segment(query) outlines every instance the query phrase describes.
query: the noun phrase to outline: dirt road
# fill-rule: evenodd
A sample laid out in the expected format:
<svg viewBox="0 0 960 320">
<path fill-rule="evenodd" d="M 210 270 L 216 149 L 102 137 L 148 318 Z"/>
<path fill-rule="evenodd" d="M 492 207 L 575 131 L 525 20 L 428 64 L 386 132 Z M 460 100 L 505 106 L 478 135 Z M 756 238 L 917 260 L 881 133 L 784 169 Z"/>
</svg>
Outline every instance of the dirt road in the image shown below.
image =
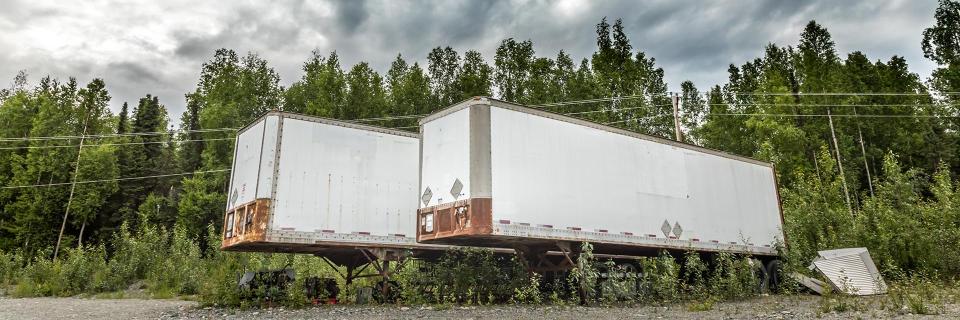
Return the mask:
<svg viewBox="0 0 960 320">
<path fill-rule="evenodd" d="M 708 311 L 690 311 L 690 304 L 679 304 L 663 307 L 647 306 L 625 307 L 531 306 L 322 306 L 293 310 L 281 308 L 246 310 L 196 307 L 196 303 L 177 300 L 45 298 L 13 299 L 0 297 L 0 319 L 244 319 L 539 319 L 620 319 L 627 318 L 650 319 L 847 319 L 904 318 L 909 319 L 921 317 L 901 311 L 892 310 L 883 304 L 881 297 L 854 300 L 862 311 L 824 312 L 821 308 L 821 297 L 805 295 L 793 296 L 770 296 L 738 302 L 718 303 Z M 921 318 L 940 319 L 960 319 L 960 305 L 947 305 L 943 313 Z"/>
</svg>

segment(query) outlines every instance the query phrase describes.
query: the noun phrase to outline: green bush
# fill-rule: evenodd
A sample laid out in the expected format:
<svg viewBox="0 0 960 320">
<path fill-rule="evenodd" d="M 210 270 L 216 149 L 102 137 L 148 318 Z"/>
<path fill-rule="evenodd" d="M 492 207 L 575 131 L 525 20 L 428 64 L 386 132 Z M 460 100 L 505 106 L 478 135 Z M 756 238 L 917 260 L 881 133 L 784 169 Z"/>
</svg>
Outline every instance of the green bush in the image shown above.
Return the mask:
<svg viewBox="0 0 960 320">
<path fill-rule="evenodd" d="M 889 309 L 895 312 L 903 314 L 931 315 L 943 313 L 948 299 L 947 295 L 948 291 L 943 284 L 926 276 L 920 275 L 914 275 L 900 281 L 890 286 L 886 298 L 885 303 Z"/>
<path fill-rule="evenodd" d="M 593 248 L 591 244 L 584 241 L 581 245 L 581 250 L 577 257 L 576 265 L 569 273 L 568 278 L 568 282 L 570 290 L 569 297 L 577 302 L 585 304 L 593 303 L 597 301 L 597 286 L 600 276 L 593 254 Z"/>
<path fill-rule="evenodd" d="M 523 291 L 527 300 L 532 299 L 530 287 L 532 279 L 528 277 L 522 266 L 513 256 L 497 255 L 492 250 L 476 248 L 459 248 L 446 251 L 436 263 L 422 262 L 407 265 L 396 277 L 401 286 L 401 299 L 407 303 L 437 303 L 480 304 L 501 303 L 513 301 L 517 290 Z"/>
<path fill-rule="evenodd" d="M 710 267 L 702 260 L 698 252 L 690 251 L 684 254 L 683 267 L 683 275 L 682 277 L 683 289 L 691 299 L 702 299 L 707 298 L 710 292 L 706 278 Z"/>
<path fill-rule="evenodd" d="M 537 274 L 531 274 L 526 285 L 518 288 L 514 288 L 514 293 L 510 300 L 512 302 L 516 304 L 527 304 L 538 305 L 543 302 L 543 297 L 539 289 L 541 280 L 541 276 Z"/>
<path fill-rule="evenodd" d="M 247 255 L 229 252 L 224 252 L 219 249 L 221 243 L 219 235 L 211 224 L 207 229 L 208 239 L 207 256 L 204 262 L 203 279 L 198 289 L 198 297 L 201 304 L 209 306 L 240 306 L 241 300 L 237 285 L 240 276 L 247 259 Z"/>
<path fill-rule="evenodd" d="M 737 299 L 741 299 L 754 296 L 759 293 L 757 283 L 758 277 L 755 271 L 758 266 L 748 257 L 741 257 L 733 254 L 725 253 L 719 253 L 714 256 L 712 272 L 708 280 L 710 290 L 711 294 L 717 297 L 730 300 Z"/>
<path fill-rule="evenodd" d="M 147 271 L 146 285 L 148 289 L 154 296 L 163 297 L 171 297 L 177 295 L 190 295 L 198 293 L 200 285 L 203 266 L 200 249 L 197 243 L 189 238 L 185 229 L 177 226 L 174 231 L 168 247 L 166 257 L 155 263 L 153 268 Z"/>
<path fill-rule="evenodd" d="M 678 300 L 680 296 L 680 268 L 674 257 L 671 256 L 668 252 L 664 251 L 658 257 L 646 257 L 640 258 L 640 262 L 642 274 L 641 280 L 645 290 L 642 299 L 648 302 L 670 302 Z"/>
<path fill-rule="evenodd" d="M 50 296 L 55 295 L 63 291 L 63 287 L 59 278 L 60 267 L 59 263 L 55 263 L 48 259 L 44 258 L 37 258 L 21 270 L 17 283 L 13 291 L 13 296 L 18 297 Z"/>
<path fill-rule="evenodd" d="M 101 245 L 96 247 L 72 248 L 65 250 L 66 257 L 57 261 L 59 271 L 58 276 L 60 284 L 60 292 L 51 292 L 51 294 L 61 296 L 70 296 L 82 293 L 95 293 L 104 291 L 111 276 L 107 267 L 105 248 Z"/>
<path fill-rule="evenodd" d="M 20 251 L 8 252 L 4 252 L 0 251 L 0 286 L 6 286 L 14 283 L 20 271 L 25 263 L 23 255 Z"/>
<path fill-rule="evenodd" d="M 113 249 L 113 254 L 108 264 L 111 275 L 107 284 L 108 290 L 123 290 L 135 282 L 146 278 L 149 271 L 155 269 L 160 262 L 167 258 L 169 240 L 165 237 L 162 229 L 146 224 L 141 224 L 136 233 L 131 233 L 125 222 L 114 236 L 112 241 Z"/>
<path fill-rule="evenodd" d="M 605 270 L 606 278 L 600 283 L 600 300 L 605 304 L 610 304 L 626 302 L 633 302 L 637 297 L 637 273 L 632 270 L 627 264 L 616 264 L 613 260 L 608 260 L 602 264 Z"/>
</svg>

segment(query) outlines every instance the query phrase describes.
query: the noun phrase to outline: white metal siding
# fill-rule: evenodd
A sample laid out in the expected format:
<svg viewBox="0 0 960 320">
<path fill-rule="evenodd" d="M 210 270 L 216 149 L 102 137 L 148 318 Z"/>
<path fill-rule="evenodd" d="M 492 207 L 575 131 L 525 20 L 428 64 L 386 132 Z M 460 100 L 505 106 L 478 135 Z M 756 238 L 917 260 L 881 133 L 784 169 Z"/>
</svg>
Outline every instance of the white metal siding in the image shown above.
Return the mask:
<svg viewBox="0 0 960 320">
<path fill-rule="evenodd" d="M 835 250 L 819 251 L 820 258 L 812 263 L 826 277 L 837 290 L 850 294 L 859 295 L 870 295 L 886 293 L 887 287 L 882 277 L 879 273 L 866 248 L 849 248 Z"/>
<path fill-rule="evenodd" d="M 231 172 L 231 186 L 229 190 L 226 210 L 228 211 L 239 205 L 252 201 L 256 199 L 261 156 L 261 147 L 262 147 L 265 124 L 262 120 L 254 124 L 238 135 L 235 147 L 233 168 Z"/>
<path fill-rule="evenodd" d="M 272 193 L 276 151 L 278 134 L 279 116 L 267 116 L 263 121 L 264 125 L 263 140 L 260 161 L 259 175 L 256 198 L 270 198 Z"/>
<path fill-rule="evenodd" d="M 440 118 L 421 125 L 423 146 L 422 157 L 422 171 L 419 198 L 428 187 L 432 191 L 432 197 L 426 205 L 421 201 L 419 207 L 427 207 L 455 201 L 450 191 L 458 178 L 463 186 L 460 199 L 470 198 L 470 108 L 466 108 Z"/>
<path fill-rule="evenodd" d="M 493 221 L 509 220 L 515 223 L 528 223 L 532 225 L 550 225 L 556 228 L 578 227 L 587 230 L 603 229 L 612 233 L 629 232 L 639 236 L 650 234 L 664 237 L 661 227 L 665 219 L 672 226 L 678 222 L 682 229 L 680 239 L 698 239 L 702 241 L 772 244 L 780 234 L 781 225 L 773 172 L 769 167 L 637 138 L 517 111 L 491 106 L 491 158 Z M 432 133 L 424 131 L 424 140 L 433 139 Z M 427 124 L 445 120 L 441 118 Z"/>
<path fill-rule="evenodd" d="M 419 139 L 290 118 L 283 119 L 275 203 L 272 229 L 314 232 L 329 230 L 339 233 L 368 232 L 372 235 L 404 234 L 413 237 L 418 196 L 417 192 Z"/>
</svg>

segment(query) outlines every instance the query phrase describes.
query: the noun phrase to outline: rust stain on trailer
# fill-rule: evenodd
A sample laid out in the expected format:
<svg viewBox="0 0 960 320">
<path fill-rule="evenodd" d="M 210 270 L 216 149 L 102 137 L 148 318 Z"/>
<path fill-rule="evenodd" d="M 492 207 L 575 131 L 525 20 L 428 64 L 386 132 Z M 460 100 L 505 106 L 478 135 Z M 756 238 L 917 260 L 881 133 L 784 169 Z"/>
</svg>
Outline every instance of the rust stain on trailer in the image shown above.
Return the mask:
<svg viewBox="0 0 960 320">
<path fill-rule="evenodd" d="M 265 240 L 269 221 L 270 207 L 270 199 L 257 199 L 239 206 L 225 213 L 222 237 L 222 250 L 231 250 L 241 245 L 250 243 L 261 242 Z"/>
<path fill-rule="evenodd" d="M 418 210 L 417 242 L 428 241 L 452 237 L 463 236 L 488 235 L 492 234 L 492 202 L 490 198 L 471 198 L 425 208 Z"/>
</svg>

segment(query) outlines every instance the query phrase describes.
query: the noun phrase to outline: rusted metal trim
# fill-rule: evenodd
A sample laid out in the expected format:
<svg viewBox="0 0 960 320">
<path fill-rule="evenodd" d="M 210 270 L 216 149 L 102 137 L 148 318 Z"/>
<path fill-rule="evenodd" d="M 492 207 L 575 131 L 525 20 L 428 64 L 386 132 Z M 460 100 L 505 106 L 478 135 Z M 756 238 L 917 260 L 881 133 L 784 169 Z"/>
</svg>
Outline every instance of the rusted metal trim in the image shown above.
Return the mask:
<svg viewBox="0 0 960 320">
<path fill-rule="evenodd" d="M 492 222 L 492 203 L 491 198 L 470 198 L 420 209 L 417 215 L 417 242 L 429 242 L 445 238 L 466 236 L 489 235 L 493 233 Z M 432 227 L 429 232 L 424 224 L 428 215 L 432 215 Z"/>
<path fill-rule="evenodd" d="M 221 250 L 230 250 L 241 245 L 265 241 L 268 228 L 271 201 L 268 199 L 257 199 L 239 206 L 225 213 L 224 217 L 224 229 L 221 235 L 222 239 Z M 231 224 L 227 220 L 232 217 L 232 228 L 226 228 Z M 231 233 L 231 237 L 227 237 L 228 232 Z M 249 219 L 251 223 L 245 223 Z"/>
</svg>

